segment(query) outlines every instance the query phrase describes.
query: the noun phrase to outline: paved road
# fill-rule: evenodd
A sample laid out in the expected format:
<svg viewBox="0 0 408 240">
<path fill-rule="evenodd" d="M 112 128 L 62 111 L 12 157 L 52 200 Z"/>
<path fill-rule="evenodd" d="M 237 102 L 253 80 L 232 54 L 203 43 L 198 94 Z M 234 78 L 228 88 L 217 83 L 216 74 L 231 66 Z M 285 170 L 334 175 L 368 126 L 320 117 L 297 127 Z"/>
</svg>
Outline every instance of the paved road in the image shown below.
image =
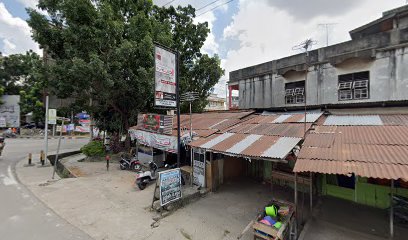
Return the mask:
<svg viewBox="0 0 408 240">
<path fill-rule="evenodd" d="M 23 158 L 27 156 L 29 152 L 38 153 L 43 147 L 43 140 L 27 139 L 6 139 L 6 146 L 0 159 L 0 239 L 15 240 L 27 239 L 34 240 L 39 240 L 60 239 L 64 240 L 81 239 L 91 239 L 89 236 L 77 228 L 71 225 L 52 211 L 41 202 L 28 190 L 16 180 L 13 170 L 16 163 Z M 80 147 L 88 141 L 85 139 L 64 139 L 61 143 L 62 149 L 71 149 Z M 49 151 L 55 151 L 57 146 L 57 140 L 49 139 Z"/>
</svg>

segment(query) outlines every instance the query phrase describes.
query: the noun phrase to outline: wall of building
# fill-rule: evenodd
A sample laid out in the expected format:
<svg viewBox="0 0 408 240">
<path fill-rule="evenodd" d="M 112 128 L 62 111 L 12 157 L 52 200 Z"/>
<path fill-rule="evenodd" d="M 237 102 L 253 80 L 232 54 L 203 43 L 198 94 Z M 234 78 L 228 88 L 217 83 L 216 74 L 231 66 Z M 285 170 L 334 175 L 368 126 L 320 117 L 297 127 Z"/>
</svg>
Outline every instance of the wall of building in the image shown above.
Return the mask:
<svg viewBox="0 0 408 240">
<path fill-rule="evenodd" d="M 389 101 L 408 100 L 408 58 L 408 47 L 401 47 L 401 48 L 377 51 L 373 59 L 367 58 L 349 58 L 337 64 L 324 63 L 312 65 L 309 69 L 306 85 L 307 105 L 314 105 L 337 104 Z M 301 106 L 304 104 L 285 104 L 285 84 L 296 81 L 305 80 L 306 77 L 304 71 L 289 71 L 282 75 L 279 75 L 275 73 L 258 76 L 237 81 L 239 85 L 239 109 L 260 108 L 269 108 L 282 107 Z M 369 71 L 370 96 L 369 99 L 365 99 L 342 101 L 338 101 L 338 76 L 344 74 L 353 73 L 362 71 Z"/>
</svg>

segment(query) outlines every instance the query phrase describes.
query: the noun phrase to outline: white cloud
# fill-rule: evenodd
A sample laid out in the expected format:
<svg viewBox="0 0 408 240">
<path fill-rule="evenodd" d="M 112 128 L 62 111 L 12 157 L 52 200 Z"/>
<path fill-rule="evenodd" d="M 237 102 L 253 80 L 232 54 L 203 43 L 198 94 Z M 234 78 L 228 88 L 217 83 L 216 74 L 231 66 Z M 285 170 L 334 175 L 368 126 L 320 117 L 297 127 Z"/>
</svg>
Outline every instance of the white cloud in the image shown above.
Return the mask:
<svg viewBox="0 0 408 240">
<path fill-rule="evenodd" d="M 209 33 L 205 42 L 202 48 L 202 52 L 212 55 L 218 52 L 218 48 L 219 46 L 215 39 L 215 37 L 213 33 L 212 32 L 215 21 L 217 20 L 213 12 L 209 12 L 207 13 L 202 15 L 194 19 L 196 20 L 193 20 L 197 23 L 199 22 L 203 22 L 207 21 L 208 22 L 208 26 L 211 32 Z"/>
<path fill-rule="evenodd" d="M 273 2 L 266 0 L 251 1 L 249 0 L 240 0 L 239 5 L 239 10 L 233 17 L 231 24 L 224 29 L 223 41 L 234 40 L 238 40 L 240 44 L 239 49 L 232 49 L 228 51 L 225 60 L 226 77 L 228 78 L 229 72 L 235 70 L 275 59 L 284 57 L 298 53 L 291 48 L 308 38 L 313 38 L 319 42 L 314 48 L 322 47 L 326 45 L 326 38 L 325 29 L 317 26 L 320 23 L 338 23 L 329 30 L 330 44 L 333 44 L 349 40 L 349 31 L 376 19 L 380 17 L 383 11 L 404 5 L 405 0 L 394 1 L 372 0 L 361 0 L 356 4 L 349 8 L 339 7 L 343 3 L 342 1 L 330 2 L 331 4 L 316 5 L 312 7 L 319 9 L 319 12 L 315 9 L 312 15 L 297 15 L 299 9 L 303 9 L 303 4 L 309 8 L 312 3 L 297 0 L 298 4 L 294 2 L 281 0 Z M 314 0 L 310 2 L 320 2 L 323 0 Z M 338 9 L 337 12 L 332 9 Z"/>
<path fill-rule="evenodd" d="M 38 3 L 38 0 L 16 0 L 19 2 L 25 6 L 25 7 L 36 8 Z"/>
<path fill-rule="evenodd" d="M 30 27 L 28 26 L 27 22 L 20 18 L 12 16 L 5 6 L 4 3 L 0 3 L 0 39 L 4 45 L 3 49 L 0 49 L 1 52 L 6 55 L 18 53 L 22 53 L 26 51 L 31 49 L 37 53 L 41 54 L 38 44 L 33 41 L 31 37 Z"/>
</svg>

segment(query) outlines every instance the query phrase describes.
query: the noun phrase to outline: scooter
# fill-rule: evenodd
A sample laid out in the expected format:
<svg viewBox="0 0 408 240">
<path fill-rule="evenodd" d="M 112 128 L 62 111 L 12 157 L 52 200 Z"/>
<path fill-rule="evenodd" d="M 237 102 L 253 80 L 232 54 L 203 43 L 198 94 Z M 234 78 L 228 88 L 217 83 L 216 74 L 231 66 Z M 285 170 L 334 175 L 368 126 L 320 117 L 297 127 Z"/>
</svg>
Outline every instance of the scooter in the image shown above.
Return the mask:
<svg viewBox="0 0 408 240">
<path fill-rule="evenodd" d="M 140 190 L 142 190 L 146 188 L 147 184 L 151 182 L 156 180 L 158 176 L 157 169 L 158 169 L 157 164 L 150 160 L 149 165 L 150 170 L 142 172 L 141 171 L 136 174 L 136 184 Z"/>
<path fill-rule="evenodd" d="M 140 162 L 139 161 L 136 156 L 128 157 L 123 154 L 121 156 L 120 165 L 120 169 L 123 170 L 128 169 L 136 171 L 141 171 L 142 167 Z"/>
</svg>

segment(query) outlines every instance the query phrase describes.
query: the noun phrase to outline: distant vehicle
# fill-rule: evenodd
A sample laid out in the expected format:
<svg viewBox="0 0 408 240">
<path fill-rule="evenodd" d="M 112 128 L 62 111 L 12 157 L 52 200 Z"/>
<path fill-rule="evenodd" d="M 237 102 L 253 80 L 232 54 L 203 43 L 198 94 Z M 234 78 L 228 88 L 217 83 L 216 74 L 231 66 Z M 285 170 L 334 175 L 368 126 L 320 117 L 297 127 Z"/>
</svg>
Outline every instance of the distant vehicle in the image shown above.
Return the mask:
<svg viewBox="0 0 408 240">
<path fill-rule="evenodd" d="M 36 128 L 36 124 L 33 122 L 29 123 L 27 123 L 22 125 L 21 128 L 27 129 L 31 129 Z"/>
<path fill-rule="evenodd" d="M 3 150 L 5 146 L 5 141 L 4 137 L 0 137 L 0 157 L 1 155 Z"/>
</svg>

